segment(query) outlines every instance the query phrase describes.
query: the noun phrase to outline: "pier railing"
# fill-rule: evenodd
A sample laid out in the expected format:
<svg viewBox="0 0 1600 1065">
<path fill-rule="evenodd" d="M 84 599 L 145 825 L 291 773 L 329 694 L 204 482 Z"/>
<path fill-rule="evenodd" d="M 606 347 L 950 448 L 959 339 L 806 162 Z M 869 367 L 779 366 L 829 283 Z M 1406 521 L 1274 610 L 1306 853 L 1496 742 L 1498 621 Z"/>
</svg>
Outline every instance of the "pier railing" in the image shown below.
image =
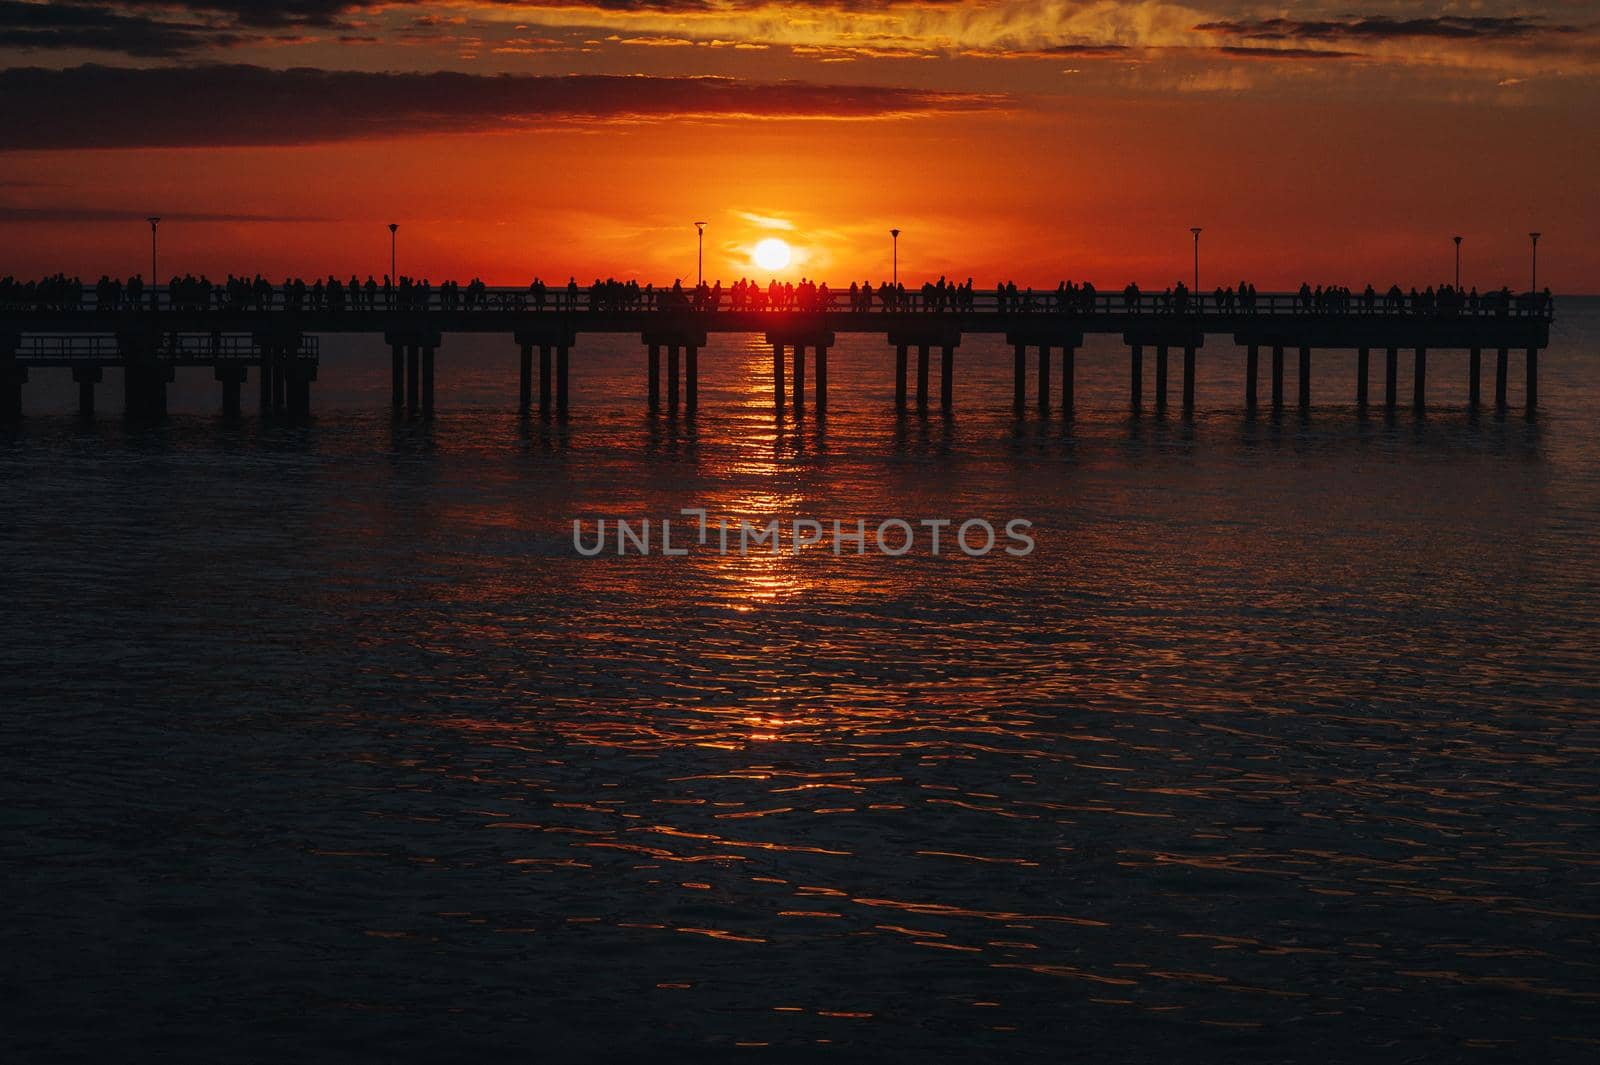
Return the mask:
<svg viewBox="0 0 1600 1065">
<path fill-rule="evenodd" d="M 1376 293 L 1370 299 L 1360 292 L 1323 294 L 1271 293 L 1244 296 L 1237 293 L 1093 292 L 963 290 L 886 292 L 876 289 L 868 299 L 844 290 L 771 299 L 766 289 L 737 304 L 726 289 L 714 301 L 688 290 L 613 287 L 553 287 L 540 292 L 524 287 L 427 288 L 290 290 L 278 287 L 233 291 L 224 286 L 183 285 L 116 295 L 85 291 L 0 293 L 0 312 L 128 313 L 136 311 L 366 313 L 420 312 L 549 314 L 624 313 L 770 314 L 775 315 L 857 313 L 944 316 L 975 314 L 1023 318 L 1042 316 L 1085 318 L 1112 315 L 1191 317 L 1401 317 L 1434 319 L 1511 317 L 1554 320 L 1554 301 L 1539 293 L 1437 294 L 1433 297 Z"/>
<path fill-rule="evenodd" d="M 125 353 L 120 340 L 114 335 L 68 334 L 29 334 L 19 338 L 14 354 L 16 360 L 37 365 L 70 365 L 78 363 L 93 364 L 119 360 Z M 159 337 L 158 342 L 148 353 L 149 357 L 162 361 L 211 365 L 235 362 L 246 364 L 260 361 L 263 349 L 254 336 L 230 334 L 213 335 L 174 333 Z M 299 336 L 294 358 L 316 360 L 320 355 L 320 338 L 313 335 Z"/>
</svg>

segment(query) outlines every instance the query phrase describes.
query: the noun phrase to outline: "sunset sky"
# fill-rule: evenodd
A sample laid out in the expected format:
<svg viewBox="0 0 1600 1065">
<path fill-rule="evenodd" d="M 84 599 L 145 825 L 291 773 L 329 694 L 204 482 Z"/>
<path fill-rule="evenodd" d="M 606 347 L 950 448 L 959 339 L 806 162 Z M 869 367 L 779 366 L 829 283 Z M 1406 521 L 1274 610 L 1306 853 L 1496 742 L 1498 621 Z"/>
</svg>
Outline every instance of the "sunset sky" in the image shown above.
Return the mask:
<svg viewBox="0 0 1600 1065">
<path fill-rule="evenodd" d="M 789 273 L 843 283 L 890 274 L 890 227 L 901 227 L 901 278 L 951 277 L 1052 286 L 1060 277 L 1161 286 L 1190 275 L 1190 226 L 1202 225 L 1202 284 L 1440 283 L 1453 275 L 1452 234 L 1464 234 L 1464 280 L 1482 287 L 1528 284 L 1528 230 L 1541 230 L 1540 281 L 1565 292 L 1600 292 L 1600 12 L 1592 2 L 1415 4 L 1348 0 L 1309 4 L 819 0 L 486 0 L 392 2 L 208 0 L 0 0 L 0 274 L 148 272 L 148 214 L 161 214 L 161 273 L 382 274 L 388 266 L 388 221 L 400 222 L 401 273 L 508 283 L 617 275 L 662 283 L 695 276 L 694 220 L 705 220 L 707 277 L 755 275 L 750 249 L 775 234 L 797 250 Z"/>
</svg>

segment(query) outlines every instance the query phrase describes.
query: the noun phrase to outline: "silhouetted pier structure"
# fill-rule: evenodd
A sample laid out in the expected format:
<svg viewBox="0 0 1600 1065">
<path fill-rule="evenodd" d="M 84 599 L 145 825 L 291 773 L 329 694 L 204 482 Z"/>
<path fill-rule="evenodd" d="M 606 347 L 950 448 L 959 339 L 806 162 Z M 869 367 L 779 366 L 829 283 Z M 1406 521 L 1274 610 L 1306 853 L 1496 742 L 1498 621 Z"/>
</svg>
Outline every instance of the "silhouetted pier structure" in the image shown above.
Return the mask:
<svg viewBox="0 0 1600 1065">
<path fill-rule="evenodd" d="M 262 411 L 304 416 L 318 369 L 318 336 L 330 334 L 382 334 L 391 351 L 392 405 L 424 416 L 434 411 L 436 366 L 447 335 L 469 333 L 507 335 L 519 354 L 519 409 L 559 416 L 572 402 L 568 371 L 581 336 L 605 334 L 640 337 L 649 409 L 694 412 L 699 400 L 699 355 L 711 334 L 761 334 L 773 349 L 773 395 L 777 410 L 828 407 L 828 357 L 840 334 L 881 334 L 891 352 L 896 411 L 927 411 L 933 398 L 932 362 L 938 359 L 937 408 L 948 413 L 955 407 L 957 353 L 966 335 L 999 335 L 1014 350 L 1013 403 L 1019 413 L 1029 407 L 1029 384 L 1035 383 L 1037 410 L 1072 415 L 1076 402 L 1076 354 L 1089 334 L 1116 335 L 1129 350 L 1129 407 L 1145 408 L 1145 355 L 1153 353 L 1154 389 L 1148 400 L 1159 413 L 1168 409 L 1172 357 L 1181 353 L 1181 407 L 1192 414 L 1201 353 L 1208 338 L 1226 337 L 1245 357 L 1244 409 L 1258 410 L 1261 354 L 1270 357 L 1270 406 L 1284 409 L 1284 359 L 1289 351 L 1298 356 L 1298 407 L 1309 410 L 1313 399 L 1313 354 L 1354 350 L 1357 361 L 1356 405 L 1369 406 L 1371 356 L 1384 357 L 1382 407 L 1396 408 L 1399 353 L 1409 351 L 1413 364 L 1411 407 L 1425 410 L 1429 352 L 1467 350 L 1470 409 L 1481 407 L 1482 352 L 1496 353 L 1494 407 L 1506 411 L 1510 352 L 1522 352 L 1527 413 L 1538 407 L 1538 353 L 1548 345 L 1552 307 L 1537 296 L 1442 310 L 1385 305 L 1323 311 L 1292 294 L 1261 294 L 1248 310 L 1216 297 L 1104 294 L 1060 300 L 1055 292 L 1002 299 L 996 292 L 976 293 L 962 309 L 924 306 L 921 294 L 907 294 L 894 308 L 846 309 L 843 291 L 829 309 L 697 309 L 657 292 L 659 306 L 597 307 L 587 291 L 556 290 L 536 304 L 524 289 L 487 289 L 468 305 L 433 292 L 423 305 L 309 309 L 284 307 L 281 293 L 248 309 L 174 302 L 160 289 L 134 307 L 97 308 L 90 293 L 73 307 L 0 307 L 0 417 L 18 417 L 23 386 L 34 368 L 68 367 L 78 385 L 82 411 L 94 411 L 94 388 L 108 366 L 125 371 L 125 409 L 132 414 L 163 414 L 166 388 L 178 366 L 210 366 L 221 386 L 223 411 L 236 413 L 249 370 L 256 368 Z"/>
</svg>

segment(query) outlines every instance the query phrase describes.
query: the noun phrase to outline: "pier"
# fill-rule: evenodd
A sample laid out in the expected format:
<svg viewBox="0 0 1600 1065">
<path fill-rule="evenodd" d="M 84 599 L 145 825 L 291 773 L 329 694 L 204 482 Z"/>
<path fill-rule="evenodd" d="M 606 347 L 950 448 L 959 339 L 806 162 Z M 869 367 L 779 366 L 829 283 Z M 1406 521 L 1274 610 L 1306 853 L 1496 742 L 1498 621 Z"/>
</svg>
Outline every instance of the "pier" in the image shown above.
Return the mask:
<svg viewBox="0 0 1600 1065">
<path fill-rule="evenodd" d="M 470 295 L 421 289 L 421 295 L 309 308 L 278 289 L 240 305 L 155 290 L 137 301 L 99 306 L 92 291 L 67 304 L 0 305 L 0 420 L 19 418 L 23 388 L 34 371 L 65 368 L 79 387 L 79 411 L 92 415 L 107 367 L 124 373 L 123 408 L 130 415 L 158 417 L 166 411 L 166 387 L 180 367 L 210 367 L 220 387 L 220 409 L 237 415 L 252 370 L 264 415 L 308 416 L 319 363 L 319 336 L 334 334 L 381 335 L 390 350 L 393 408 L 425 418 L 435 411 L 437 371 L 451 334 L 501 334 L 518 366 L 517 405 L 522 412 L 559 417 L 574 403 L 568 376 L 586 335 L 637 335 L 649 410 L 690 414 L 699 406 L 699 355 L 712 334 L 760 334 L 773 350 L 774 409 L 825 412 L 829 401 L 828 358 L 841 333 L 883 336 L 885 373 L 892 375 L 897 412 L 955 411 L 962 338 L 973 335 L 1001 336 L 1013 352 L 1014 409 L 1071 418 L 1076 403 L 1075 356 L 1090 334 L 1114 335 L 1128 348 L 1128 409 L 1169 410 L 1174 372 L 1181 376 L 1177 402 L 1186 416 L 1194 412 L 1196 377 L 1207 361 L 1243 357 L 1245 365 L 1244 411 L 1258 411 L 1261 354 L 1270 356 L 1267 405 L 1284 410 L 1284 359 L 1292 352 L 1298 361 L 1296 407 L 1310 410 L 1316 395 L 1313 372 L 1323 352 L 1357 359 L 1356 406 L 1369 406 L 1371 356 L 1383 353 L 1382 408 L 1397 408 L 1397 365 L 1403 351 L 1413 358 L 1411 409 L 1426 410 L 1429 354 L 1449 350 L 1467 351 L 1469 407 L 1482 406 L 1482 354 L 1495 352 L 1494 409 L 1506 412 L 1512 352 L 1524 361 L 1523 409 L 1531 416 L 1538 406 L 1538 356 L 1548 345 L 1553 306 L 1533 294 L 1445 308 L 1356 302 L 1333 312 L 1310 305 L 1302 294 L 1261 294 L 1245 308 L 1230 296 L 1027 294 L 974 293 L 957 307 L 912 292 L 871 310 L 848 304 L 845 291 L 807 307 L 712 309 L 663 290 L 619 307 L 587 289 L 562 289 L 532 297 L 527 289 L 479 288 Z M 1145 393 L 1146 358 L 1153 359 L 1153 395 Z"/>
</svg>

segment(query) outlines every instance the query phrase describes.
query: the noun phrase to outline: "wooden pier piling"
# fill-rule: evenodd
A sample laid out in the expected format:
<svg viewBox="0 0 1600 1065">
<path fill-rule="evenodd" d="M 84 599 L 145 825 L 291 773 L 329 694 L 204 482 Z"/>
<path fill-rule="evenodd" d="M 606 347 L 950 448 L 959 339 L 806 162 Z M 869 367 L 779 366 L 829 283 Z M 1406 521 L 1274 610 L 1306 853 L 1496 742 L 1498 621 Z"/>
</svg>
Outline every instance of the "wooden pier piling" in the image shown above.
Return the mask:
<svg viewBox="0 0 1600 1065">
<path fill-rule="evenodd" d="M 794 346 L 793 375 L 793 408 L 797 417 L 803 413 L 805 404 L 806 370 L 806 346 L 803 342 Z"/>
<path fill-rule="evenodd" d="M 73 379 L 78 387 L 78 413 L 84 417 L 92 417 L 95 413 L 95 386 L 103 380 L 103 368 L 97 365 L 73 367 L 72 372 Z M 237 387 L 235 387 L 234 402 L 236 409 L 238 401 Z M 218 367 L 219 374 L 223 367 Z"/>
<path fill-rule="evenodd" d="M 904 413 L 907 407 L 908 345 L 904 343 L 895 344 L 895 408 L 897 412 Z M 1020 376 L 1018 387 L 1020 397 Z"/>
<path fill-rule="evenodd" d="M 1413 381 L 1413 407 L 1415 412 L 1423 413 L 1426 409 L 1427 348 L 1419 346 L 1415 349 Z"/>
<path fill-rule="evenodd" d="M 1183 365 L 1183 412 L 1185 416 L 1192 416 L 1195 411 L 1195 393 L 1196 347 L 1192 343 L 1184 346 Z"/>
<path fill-rule="evenodd" d="M 1013 407 L 1016 414 L 1020 415 L 1024 412 L 1026 405 L 1026 363 L 1027 345 L 1020 342 L 1012 343 L 1013 351 Z"/>
<path fill-rule="evenodd" d="M 1063 377 L 1062 392 L 1062 412 L 1064 418 L 1072 418 L 1075 412 L 1075 373 L 1076 347 L 1072 345 L 1065 345 L 1062 351 L 1062 373 Z"/>
<path fill-rule="evenodd" d="M 1051 401 L 1051 345 L 1042 343 L 1039 347 L 1038 380 L 1038 409 L 1041 414 L 1049 414 Z"/>
</svg>

